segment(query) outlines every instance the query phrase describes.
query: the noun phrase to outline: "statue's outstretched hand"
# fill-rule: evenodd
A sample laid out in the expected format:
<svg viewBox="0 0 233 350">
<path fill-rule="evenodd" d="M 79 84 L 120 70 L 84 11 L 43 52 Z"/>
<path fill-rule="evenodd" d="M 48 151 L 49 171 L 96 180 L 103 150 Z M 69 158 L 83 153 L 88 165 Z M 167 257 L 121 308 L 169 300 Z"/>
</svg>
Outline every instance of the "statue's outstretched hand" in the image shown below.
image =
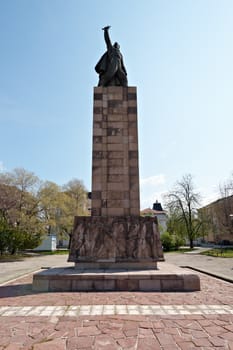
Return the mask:
<svg viewBox="0 0 233 350">
<path fill-rule="evenodd" d="M 108 26 L 103 27 L 102 30 L 107 30 L 111 28 L 112 27 L 108 25 Z"/>
</svg>

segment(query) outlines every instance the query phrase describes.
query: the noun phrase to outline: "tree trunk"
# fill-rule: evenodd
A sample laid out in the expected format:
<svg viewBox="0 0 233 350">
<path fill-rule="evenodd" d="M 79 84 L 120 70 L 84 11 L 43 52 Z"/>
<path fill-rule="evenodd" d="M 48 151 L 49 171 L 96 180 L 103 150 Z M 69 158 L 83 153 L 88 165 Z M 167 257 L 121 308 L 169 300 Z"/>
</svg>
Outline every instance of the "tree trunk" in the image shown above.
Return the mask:
<svg viewBox="0 0 233 350">
<path fill-rule="evenodd" d="M 194 247 L 193 240 L 194 239 L 190 238 L 190 249 L 193 249 Z"/>
</svg>

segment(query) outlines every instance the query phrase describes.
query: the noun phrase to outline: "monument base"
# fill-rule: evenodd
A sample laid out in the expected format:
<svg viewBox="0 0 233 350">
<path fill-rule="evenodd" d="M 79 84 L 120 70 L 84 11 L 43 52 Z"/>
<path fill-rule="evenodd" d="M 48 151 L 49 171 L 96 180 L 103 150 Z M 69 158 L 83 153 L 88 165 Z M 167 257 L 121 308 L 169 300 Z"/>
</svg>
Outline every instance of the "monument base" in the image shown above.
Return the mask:
<svg viewBox="0 0 233 350">
<path fill-rule="evenodd" d="M 33 279 L 33 290 L 39 292 L 65 292 L 88 291 L 138 291 L 173 292 L 183 292 L 200 291 L 200 281 L 199 276 L 184 269 L 162 262 L 158 264 L 158 270 L 140 270 L 140 271 L 128 269 L 101 269 L 97 270 L 77 269 L 73 267 L 63 268 L 54 268 L 34 274 Z"/>
<path fill-rule="evenodd" d="M 196 291 L 200 290 L 200 280 L 198 275 L 172 265 L 167 264 L 160 261 L 164 260 L 158 228 L 157 219 L 149 217 L 142 217 L 135 215 L 136 216 L 86 217 L 76 217 L 75 221 L 73 234 L 71 238 L 71 243 L 68 261 L 74 262 L 76 266 L 69 268 L 54 268 L 34 274 L 33 279 L 33 290 L 39 292 L 65 292 L 88 291 L 144 291 L 167 292 L 179 292 Z"/>
<path fill-rule="evenodd" d="M 137 215 L 131 216 L 94 216 L 90 217 L 80 216 L 75 217 L 73 234 L 72 234 L 68 261 L 75 263 L 76 268 L 89 268 L 93 269 L 106 268 L 117 269 L 121 268 L 128 269 L 156 269 L 156 262 L 164 260 L 158 227 L 157 218 L 147 217 L 141 217 Z"/>
</svg>

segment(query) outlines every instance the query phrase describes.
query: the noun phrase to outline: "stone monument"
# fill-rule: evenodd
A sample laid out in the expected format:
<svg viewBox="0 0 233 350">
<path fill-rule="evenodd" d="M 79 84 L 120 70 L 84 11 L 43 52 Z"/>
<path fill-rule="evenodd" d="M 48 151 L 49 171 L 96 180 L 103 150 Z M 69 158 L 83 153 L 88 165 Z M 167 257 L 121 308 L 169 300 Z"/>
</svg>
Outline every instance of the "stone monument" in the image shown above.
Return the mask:
<svg viewBox="0 0 233 350">
<path fill-rule="evenodd" d="M 75 267 L 66 269 L 51 269 L 34 275 L 33 288 L 38 291 L 72 291 L 117 290 L 176 291 L 200 290 L 200 282 L 197 276 L 186 271 L 172 267 L 166 268 L 163 262 L 157 269 L 157 262 L 164 261 L 157 221 L 156 217 L 140 217 L 139 179 L 137 108 L 137 92 L 135 87 L 128 87 L 127 74 L 118 42 L 112 45 L 109 34 L 109 26 L 103 28 L 107 50 L 94 68 L 99 75 L 98 87 L 94 87 L 93 128 L 92 171 L 92 205 L 91 216 L 81 217 L 75 217 L 73 233 L 71 237 L 69 257 L 68 261 L 75 263 Z"/>
<path fill-rule="evenodd" d="M 71 243 L 69 261 L 75 262 L 77 268 L 83 267 L 100 268 L 128 268 L 137 269 L 156 268 L 158 260 L 163 260 L 163 255 L 156 218 L 140 218 L 139 181 L 138 143 L 137 112 L 137 94 L 136 87 L 127 87 L 127 74 L 118 42 L 112 45 L 109 34 L 109 26 L 103 28 L 107 50 L 95 67 L 99 75 L 99 86 L 94 88 L 93 133 L 92 168 L 92 204 L 91 217 L 76 217 Z"/>
</svg>

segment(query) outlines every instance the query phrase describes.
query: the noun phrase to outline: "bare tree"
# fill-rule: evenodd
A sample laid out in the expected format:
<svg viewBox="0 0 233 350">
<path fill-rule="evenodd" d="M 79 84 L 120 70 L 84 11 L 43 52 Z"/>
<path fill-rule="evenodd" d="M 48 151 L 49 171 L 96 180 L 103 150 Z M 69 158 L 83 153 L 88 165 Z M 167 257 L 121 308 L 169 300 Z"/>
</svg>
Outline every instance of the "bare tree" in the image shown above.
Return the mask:
<svg viewBox="0 0 233 350">
<path fill-rule="evenodd" d="M 200 194 L 196 192 L 195 193 L 192 176 L 189 174 L 183 176 L 181 180 L 177 182 L 173 190 L 169 192 L 166 196 L 166 206 L 173 217 L 173 221 L 183 225 L 185 231 L 184 234 L 188 239 L 190 243 L 190 248 L 193 248 L 193 242 L 198 236 L 202 223 L 198 218 L 197 213 L 197 208 L 199 204 L 200 198 Z"/>
</svg>

